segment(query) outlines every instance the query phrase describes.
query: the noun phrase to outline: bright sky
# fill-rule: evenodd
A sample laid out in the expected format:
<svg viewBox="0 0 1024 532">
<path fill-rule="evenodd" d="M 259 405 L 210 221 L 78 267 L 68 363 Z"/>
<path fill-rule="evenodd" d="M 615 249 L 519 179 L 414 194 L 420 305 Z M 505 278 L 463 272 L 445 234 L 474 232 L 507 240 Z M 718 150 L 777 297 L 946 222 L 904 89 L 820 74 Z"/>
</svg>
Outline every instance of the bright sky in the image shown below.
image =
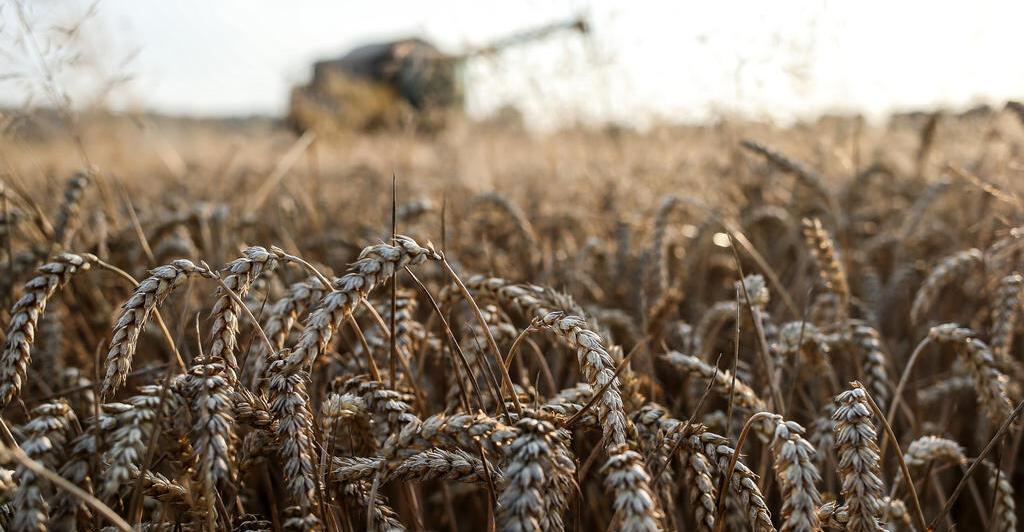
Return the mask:
<svg viewBox="0 0 1024 532">
<path fill-rule="evenodd" d="M 522 29 L 584 13 L 592 24 L 591 36 L 565 35 L 469 64 L 466 74 L 470 111 L 480 116 L 507 102 L 521 107 L 534 124 L 544 126 L 575 118 L 644 122 L 653 117 L 694 121 L 730 112 L 783 120 L 835 110 L 862 110 L 875 117 L 891 110 L 940 105 L 959 108 L 983 101 L 995 103 L 1024 96 L 1024 71 L 1017 62 L 1024 47 L 1024 2 L 860 1 L 815 2 L 738 0 L 709 2 L 662 1 L 542 0 L 495 2 L 461 0 L 344 2 L 323 0 L 285 2 L 229 0 L 101 0 L 80 34 L 85 51 L 74 76 L 59 77 L 76 101 L 91 100 L 96 89 L 81 79 L 83 72 L 128 73 L 133 78 L 106 98 L 116 106 L 201 115 L 281 114 L 291 86 L 306 79 L 313 60 L 338 56 L 358 43 L 420 34 L 452 53 Z M 24 79 L 39 66 L 29 60 L 13 0 L 2 0 L 0 39 L 0 103 L 21 103 L 39 87 Z M 51 63 L 60 63 L 61 50 L 50 47 L 52 22 L 70 20 L 87 12 L 92 1 L 22 0 Z"/>
</svg>

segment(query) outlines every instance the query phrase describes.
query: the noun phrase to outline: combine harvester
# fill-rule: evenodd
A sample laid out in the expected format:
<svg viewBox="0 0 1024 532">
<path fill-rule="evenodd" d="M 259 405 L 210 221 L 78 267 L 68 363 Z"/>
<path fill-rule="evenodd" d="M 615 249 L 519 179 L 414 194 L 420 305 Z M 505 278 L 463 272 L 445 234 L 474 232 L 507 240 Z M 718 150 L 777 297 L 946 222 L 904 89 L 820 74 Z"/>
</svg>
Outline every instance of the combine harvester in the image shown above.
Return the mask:
<svg viewBox="0 0 1024 532">
<path fill-rule="evenodd" d="M 312 79 L 309 84 L 293 88 L 287 122 L 298 133 L 312 131 L 322 136 L 341 131 L 360 131 L 397 128 L 411 124 L 421 131 L 435 131 L 443 128 L 450 116 L 463 113 L 464 93 L 459 74 L 461 68 L 469 59 L 493 55 L 514 46 L 539 40 L 563 31 L 587 34 L 588 26 L 584 19 L 578 18 L 514 34 L 485 46 L 454 55 L 446 54 L 424 39 L 416 38 L 360 46 L 338 59 L 320 61 L 314 64 Z"/>
</svg>

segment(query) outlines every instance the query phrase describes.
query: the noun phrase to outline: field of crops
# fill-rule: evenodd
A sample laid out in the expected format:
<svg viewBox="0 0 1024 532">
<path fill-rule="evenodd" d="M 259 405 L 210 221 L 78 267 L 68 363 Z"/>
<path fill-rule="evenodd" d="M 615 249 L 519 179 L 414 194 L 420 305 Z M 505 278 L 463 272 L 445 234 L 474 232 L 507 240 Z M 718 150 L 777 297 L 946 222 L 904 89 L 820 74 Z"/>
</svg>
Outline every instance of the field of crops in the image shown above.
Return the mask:
<svg viewBox="0 0 1024 532">
<path fill-rule="evenodd" d="M 1024 109 L 1011 105 L 959 114 L 906 114 L 879 125 L 837 116 L 783 128 L 738 120 L 688 127 L 573 129 L 541 135 L 498 123 L 460 124 L 432 135 L 386 132 L 317 139 L 259 121 L 215 122 L 145 117 L 11 118 L 0 138 L 0 294 L 3 346 L 0 355 L 0 525 L 7 530 L 409 530 L 1016 530 L 1024 466 L 1020 463 L 1024 385 L 1024 206 Z"/>
</svg>

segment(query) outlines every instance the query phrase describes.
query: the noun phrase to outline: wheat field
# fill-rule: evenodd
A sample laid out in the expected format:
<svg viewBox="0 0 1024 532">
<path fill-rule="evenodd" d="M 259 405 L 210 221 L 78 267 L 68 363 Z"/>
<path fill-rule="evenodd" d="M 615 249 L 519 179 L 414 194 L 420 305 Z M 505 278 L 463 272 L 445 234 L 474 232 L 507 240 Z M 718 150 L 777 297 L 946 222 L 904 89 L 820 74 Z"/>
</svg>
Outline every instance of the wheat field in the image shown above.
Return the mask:
<svg viewBox="0 0 1024 532">
<path fill-rule="evenodd" d="M 72 124 L 46 117 L 8 120 L 0 144 L 0 293 L 3 348 L 0 354 L 0 523 L 5 530 L 707 530 L 1016 530 L 1023 464 L 1019 464 L 1024 386 L 1024 207 L 1024 110 L 1012 103 L 1005 108 L 896 116 L 881 126 L 838 115 L 787 127 L 732 120 L 701 126 L 657 126 L 648 131 L 577 127 L 541 136 L 499 123 L 460 124 L 430 137 L 396 131 L 328 138 L 296 137 L 271 123 L 191 121 L 149 117 L 83 116 Z"/>
</svg>

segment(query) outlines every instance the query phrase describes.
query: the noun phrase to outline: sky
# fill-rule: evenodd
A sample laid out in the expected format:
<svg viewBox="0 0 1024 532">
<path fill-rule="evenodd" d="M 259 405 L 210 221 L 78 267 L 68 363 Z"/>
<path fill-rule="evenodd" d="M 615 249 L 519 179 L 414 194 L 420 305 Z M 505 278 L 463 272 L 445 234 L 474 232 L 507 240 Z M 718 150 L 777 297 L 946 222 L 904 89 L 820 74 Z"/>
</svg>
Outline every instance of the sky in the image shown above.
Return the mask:
<svg viewBox="0 0 1024 532">
<path fill-rule="evenodd" d="M 590 35 L 566 34 L 469 63 L 464 72 L 470 114 L 483 117 L 506 103 L 519 107 L 533 126 L 548 127 L 571 121 L 614 121 L 642 125 L 658 120 L 694 122 L 731 114 L 786 122 L 826 112 L 861 112 L 876 118 L 892 111 L 939 106 L 954 108 L 1024 97 L 1024 68 L 1015 62 L 1024 46 L 1024 2 L 814 1 L 681 1 L 525 0 L 514 2 L 443 0 L 428 2 L 402 0 L 363 2 L 316 0 L 273 2 L 267 0 L 0 0 L 0 104 L 14 105 L 48 98 L 42 80 L 47 69 L 76 104 L 102 101 L 118 109 L 146 109 L 179 115 L 283 114 L 291 86 L 307 81 L 313 60 L 340 56 L 355 45 L 401 37 L 423 36 L 448 52 L 459 52 L 521 29 L 585 14 L 592 28 Z M 19 1 L 39 53 L 34 52 L 15 4 Z"/>
</svg>

